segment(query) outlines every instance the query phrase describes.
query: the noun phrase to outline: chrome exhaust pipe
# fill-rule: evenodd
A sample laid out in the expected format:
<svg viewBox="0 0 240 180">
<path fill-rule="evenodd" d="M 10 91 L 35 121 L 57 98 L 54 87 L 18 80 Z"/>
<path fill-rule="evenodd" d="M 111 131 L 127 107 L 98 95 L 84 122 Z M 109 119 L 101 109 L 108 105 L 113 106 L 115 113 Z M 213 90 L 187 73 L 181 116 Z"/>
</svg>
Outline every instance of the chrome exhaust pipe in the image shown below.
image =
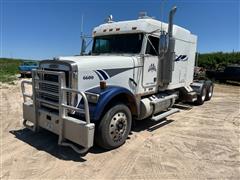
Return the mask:
<svg viewBox="0 0 240 180">
<path fill-rule="evenodd" d="M 178 7 L 174 6 L 169 13 L 169 17 L 168 32 L 168 48 L 164 59 L 162 63 L 162 68 L 163 66 L 162 73 L 162 84 L 163 88 L 165 88 L 167 87 L 170 82 L 171 84 L 172 78 L 172 73 L 174 69 L 174 64 L 175 54 L 174 50 L 175 46 L 175 41 L 173 37 L 173 19 L 176 12 L 177 8 Z"/>
<path fill-rule="evenodd" d="M 177 8 L 175 5 L 171 10 L 169 14 L 169 20 L 168 29 L 168 33 L 169 37 L 172 37 L 173 33 L 173 19 L 176 12 Z"/>
</svg>

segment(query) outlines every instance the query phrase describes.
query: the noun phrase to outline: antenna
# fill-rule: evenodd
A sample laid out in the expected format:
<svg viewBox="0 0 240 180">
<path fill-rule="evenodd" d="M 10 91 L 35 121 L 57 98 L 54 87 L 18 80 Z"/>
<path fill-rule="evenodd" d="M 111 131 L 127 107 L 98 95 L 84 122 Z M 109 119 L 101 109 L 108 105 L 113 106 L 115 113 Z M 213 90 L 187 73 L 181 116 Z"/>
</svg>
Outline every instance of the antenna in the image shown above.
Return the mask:
<svg viewBox="0 0 240 180">
<path fill-rule="evenodd" d="M 83 21 L 84 17 L 82 13 L 81 22 L 81 36 L 83 36 Z"/>
<path fill-rule="evenodd" d="M 83 32 L 83 23 L 84 17 L 82 13 L 81 22 L 81 36 L 80 34 L 81 38 L 81 46 L 80 55 L 84 55 L 83 54 L 85 51 L 85 44 L 86 44 Z"/>
</svg>

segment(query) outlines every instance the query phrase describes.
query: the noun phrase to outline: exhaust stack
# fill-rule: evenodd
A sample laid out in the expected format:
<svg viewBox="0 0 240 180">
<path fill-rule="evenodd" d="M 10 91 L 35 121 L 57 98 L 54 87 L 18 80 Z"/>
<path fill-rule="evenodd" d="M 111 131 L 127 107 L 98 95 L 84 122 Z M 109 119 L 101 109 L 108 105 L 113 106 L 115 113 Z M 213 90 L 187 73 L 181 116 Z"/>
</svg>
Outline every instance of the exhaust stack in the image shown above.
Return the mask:
<svg viewBox="0 0 240 180">
<path fill-rule="evenodd" d="M 163 59 L 162 66 L 162 70 L 161 68 L 162 74 L 162 82 L 163 88 L 167 86 L 172 80 L 172 73 L 174 69 L 175 52 L 174 51 L 175 45 L 175 41 L 173 37 L 173 19 L 176 12 L 177 8 L 175 5 L 171 10 L 169 14 L 168 34 L 168 48 L 166 53 Z"/>
<path fill-rule="evenodd" d="M 171 10 L 169 14 L 169 20 L 168 29 L 168 33 L 169 37 L 172 37 L 173 27 L 173 19 L 176 12 L 177 8 L 175 5 Z"/>
</svg>

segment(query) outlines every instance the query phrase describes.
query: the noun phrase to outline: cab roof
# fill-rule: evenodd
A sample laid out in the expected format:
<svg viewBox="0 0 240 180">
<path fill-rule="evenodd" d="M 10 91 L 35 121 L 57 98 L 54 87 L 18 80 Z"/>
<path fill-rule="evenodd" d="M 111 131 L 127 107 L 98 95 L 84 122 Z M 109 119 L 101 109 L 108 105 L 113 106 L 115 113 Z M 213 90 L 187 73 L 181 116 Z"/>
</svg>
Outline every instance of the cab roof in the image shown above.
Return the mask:
<svg viewBox="0 0 240 180">
<path fill-rule="evenodd" d="M 113 22 L 102 24 L 94 28 L 93 33 L 93 37 L 97 36 L 101 36 L 115 34 L 134 33 L 150 33 L 155 31 L 154 35 L 155 34 L 159 35 L 161 31 L 157 31 L 156 30 L 162 30 L 167 31 L 168 27 L 168 24 L 151 18 L 144 18 L 142 19 L 133 20 L 125 21 Z M 173 28 L 173 35 L 176 34 L 180 33 L 178 32 L 185 34 L 190 34 L 192 33 L 188 30 L 176 25 L 174 25 Z"/>
</svg>

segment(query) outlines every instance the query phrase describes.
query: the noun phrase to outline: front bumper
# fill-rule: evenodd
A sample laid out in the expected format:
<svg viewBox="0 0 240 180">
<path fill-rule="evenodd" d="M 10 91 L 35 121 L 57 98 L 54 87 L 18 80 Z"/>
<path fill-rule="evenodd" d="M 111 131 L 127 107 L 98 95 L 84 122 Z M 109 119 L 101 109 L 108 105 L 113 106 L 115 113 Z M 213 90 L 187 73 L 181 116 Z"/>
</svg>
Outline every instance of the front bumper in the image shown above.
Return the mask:
<svg viewBox="0 0 240 180">
<path fill-rule="evenodd" d="M 65 87 L 64 82 L 65 74 L 60 72 L 45 71 L 39 70 L 34 70 L 32 76 L 32 82 L 28 81 L 22 81 L 22 91 L 24 100 L 23 105 L 23 112 L 24 126 L 34 131 L 38 131 L 39 127 L 43 128 L 58 135 L 59 136 L 58 145 L 69 146 L 79 153 L 85 153 L 89 148 L 93 146 L 95 124 L 90 122 L 88 102 L 85 94 L 73 89 L 69 89 Z M 40 80 L 35 78 L 37 72 L 39 74 L 43 73 L 58 74 L 59 78 L 59 103 L 54 103 L 44 100 L 37 96 L 38 89 Z M 79 109 L 72 106 L 67 105 L 66 98 L 66 92 L 73 92 L 81 95 L 84 101 L 84 109 Z M 68 110 L 72 110 L 81 112 L 85 114 L 85 121 L 68 116 Z M 54 112 L 45 108 L 41 108 L 38 104 L 42 102 L 47 103 L 60 107 L 58 112 Z M 25 84 L 32 84 L 32 88 L 33 94 L 31 95 L 25 93 Z M 83 148 L 80 148 L 74 144 L 80 145 Z M 31 100 L 27 100 L 28 97 Z"/>
<path fill-rule="evenodd" d="M 40 110 L 36 113 L 33 104 L 28 102 L 24 102 L 23 105 L 23 113 L 24 125 L 34 131 L 33 126 L 37 125 L 36 129 L 37 128 L 41 127 L 58 135 L 60 135 L 61 129 L 60 117 L 55 113 L 45 110 Z M 92 123 L 88 124 L 84 121 L 75 118 L 69 117 L 65 117 L 62 119 L 63 123 L 63 132 L 62 136 L 66 139 L 67 139 L 73 142 L 86 148 L 89 148 L 93 146 L 94 132 L 94 124 Z M 36 114 L 37 114 L 38 117 L 36 117 Z"/>
</svg>

